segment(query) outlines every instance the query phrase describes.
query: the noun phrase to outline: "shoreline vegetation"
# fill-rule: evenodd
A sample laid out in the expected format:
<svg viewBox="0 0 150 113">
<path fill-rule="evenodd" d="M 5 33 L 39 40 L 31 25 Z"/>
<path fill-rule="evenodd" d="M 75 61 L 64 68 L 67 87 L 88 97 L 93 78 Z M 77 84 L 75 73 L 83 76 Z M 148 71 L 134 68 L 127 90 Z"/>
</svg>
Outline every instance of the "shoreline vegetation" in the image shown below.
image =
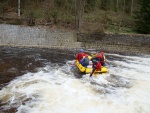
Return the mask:
<svg viewBox="0 0 150 113">
<path fill-rule="evenodd" d="M 120 0 L 122 1 L 114 0 L 111 1 L 107 0 L 67 0 L 63 1 L 59 0 L 32 0 L 21 1 L 20 6 L 20 16 L 18 16 L 18 1 L 5 0 L 1 0 L 0 3 L 1 3 L 0 8 L 0 23 L 16 25 L 38 26 L 46 27 L 52 29 L 58 29 L 75 31 L 87 33 L 91 33 L 95 32 L 102 33 L 124 34 L 122 33 L 129 34 L 150 34 L 149 28 L 142 28 L 148 30 L 148 31 L 143 32 L 143 33 L 137 30 L 136 30 L 139 26 L 140 24 L 137 25 L 137 21 L 139 21 L 139 23 L 144 22 L 143 26 L 144 25 L 148 24 L 149 22 L 142 20 L 138 17 L 140 13 L 140 8 L 142 11 L 143 5 L 142 3 L 145 3 L 144 6 L 146 10 L 146 4 L 150 4 L 149 2 L 139 2 L 139 0 L 134 1 L 132 0 Z M 148 20 L 150 20 L 149 17 L 144 17 Z M 149 14 L 149 12 L 145 11 L 146 12 Z"/>
</svg>

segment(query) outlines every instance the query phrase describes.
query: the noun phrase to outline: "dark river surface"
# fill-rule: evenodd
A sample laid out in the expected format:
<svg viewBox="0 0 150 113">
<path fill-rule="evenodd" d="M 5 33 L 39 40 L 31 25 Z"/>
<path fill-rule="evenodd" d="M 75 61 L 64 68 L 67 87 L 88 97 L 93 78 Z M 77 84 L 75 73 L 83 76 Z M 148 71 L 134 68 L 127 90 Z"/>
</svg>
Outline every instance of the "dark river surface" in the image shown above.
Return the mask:
<svg viewBox="0 0 150 113">
<path fill-rule="evenodd" d="M 29 48 L 22 48 L 4 47 L 0 47 L 0 82 L 1 86 L 0 88 L 2 88 L 3 84 L 10 82 L 10 81 L 16 77 L 24 74 L 28 72 L 36 72 L 38 67 L 43 67 L 48 63 L 56 64 L 60 65 L 64 65 L 68 60 L 73 60 L 74 58 L 74 54 L 72 51 L 64 50 L 47 49 Z"/>
<path fill-rule="evenodd" d="M 106 60 L 109 73 L 105 75 L 100 75 L 89 80 L 89 74 L 81 74 L 75 69 L 71 70 L 71 65 L 74 61 L 74 55 L 78 52 L 75 50 L 58 50 L 54 49 L 34 48 L 30 48 L 8 47 L 1 46 L 0 49 L 0 113 L 66 113 L 92 113 L 90 112 L 99 113 L 150 113 L 150 102 L 149 98 L 150 88 L 150 55 L 138 55 L 110 53 L 106 53 Z M 87 53 L 96 52 L 93 50 L 87 51 Z"/>
</svg>

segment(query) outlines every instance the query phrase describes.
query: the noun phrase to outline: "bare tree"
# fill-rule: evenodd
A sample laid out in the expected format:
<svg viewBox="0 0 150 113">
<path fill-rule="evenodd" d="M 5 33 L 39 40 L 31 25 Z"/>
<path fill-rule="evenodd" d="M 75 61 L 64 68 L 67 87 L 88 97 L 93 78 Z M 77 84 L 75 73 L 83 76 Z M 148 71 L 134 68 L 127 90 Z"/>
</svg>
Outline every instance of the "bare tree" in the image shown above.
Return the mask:
<svg viewBox="0 0 150 113">
<path fill-rule="evenodd" d="M 75 0 L 75 22 L 76 30 L 79 30 L 80 31 L 83 20 L 82 18 L 83 16 L 85 4 L 85 0 Z"/>
<path fill-rule="evenodd" d="M 20 18 L 20 0 L 18 0 L 18 15 Z"/>
<path fill-rule="evenodd" d="M 132 17 L 133 13 L 133 4 L 134 0 L 132 0 L 131 3 L 131 9 L 130 14 Z"/>
<path fill-rule="evenodd" d="M 116 9 L 118 13 L 119 5 L 119 1 L 117 0 L 116 3 Z"/>
</svg>

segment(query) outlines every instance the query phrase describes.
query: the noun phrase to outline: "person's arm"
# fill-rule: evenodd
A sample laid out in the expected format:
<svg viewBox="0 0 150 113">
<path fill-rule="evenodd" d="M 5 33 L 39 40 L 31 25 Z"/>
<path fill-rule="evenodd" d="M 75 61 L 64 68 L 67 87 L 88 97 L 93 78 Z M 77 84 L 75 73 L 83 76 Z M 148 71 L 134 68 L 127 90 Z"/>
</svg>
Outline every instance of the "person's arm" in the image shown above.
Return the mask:
<svg viewBox="0 0 150 113">
<path fill-rule="evenodd" d="M 76 54 L 76 60 L 78 60 L 78 54 Z"/>
<path fill-rule="evenodd" d="M 106 62 L 106 58 L 104 54 L 104 62 Z"/>
<path fill-rule="evenodd" d="M 84 61 L 84 58 L 80 61 L 81 65 Z"/>
</svg>

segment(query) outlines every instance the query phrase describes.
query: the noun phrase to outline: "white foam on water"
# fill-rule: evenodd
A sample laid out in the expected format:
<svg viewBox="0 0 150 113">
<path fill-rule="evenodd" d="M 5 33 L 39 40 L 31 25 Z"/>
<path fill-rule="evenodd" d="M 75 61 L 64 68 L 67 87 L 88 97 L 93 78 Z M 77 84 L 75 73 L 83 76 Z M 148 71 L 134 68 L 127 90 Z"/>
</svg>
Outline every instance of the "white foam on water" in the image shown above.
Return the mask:
<svg viewBox="0 0 150 113">
<path fill-rule="evenodd" d="M 108 65 L 109 73 L 105 75 L 92 76 L 89 80 L 89 74 L 84 75 L 83 78 L 79 79 L 75 78 L 69 70 L 68 64 L 73 63 L 70 61 L 63 67 L 47 65 L 46 67 L 42 68 L 36 73 L 28 73 L 17 78 L 12 81 L 5 87 L 0 91 L 0 100 L 3 102 L 7 102 L 5 109 L 16 106 L 18 109 L 17 113 L 92 113 L 90 112 L 97 113 L 150 113 L 150 107 L 149 109 L 150 103 L 150 73 L 149 69 L 150 65 L 150 57 L 132 56 L 126 56 L 114 54 L 108 54 L 110 55 L 119 57 L 124 59 L 123 61 L 119 61 L 113 60 L 115 61 L 106 60 L 113 65 L 109 66 Z"/>
</svg>

